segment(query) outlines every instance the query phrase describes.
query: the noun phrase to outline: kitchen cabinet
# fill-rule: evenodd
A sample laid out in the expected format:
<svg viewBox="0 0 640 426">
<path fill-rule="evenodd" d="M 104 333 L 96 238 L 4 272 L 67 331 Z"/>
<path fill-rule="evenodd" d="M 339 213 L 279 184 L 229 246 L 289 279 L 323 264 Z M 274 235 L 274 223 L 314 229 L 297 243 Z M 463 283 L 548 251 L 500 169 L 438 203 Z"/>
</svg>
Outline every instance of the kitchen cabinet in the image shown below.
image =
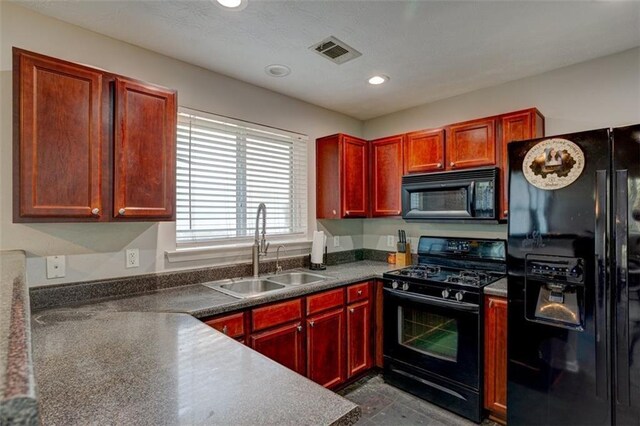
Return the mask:
<svg viewBox="0 0 640 426">
<path fill-rule="evenodd" d="M 372 329 L 371 324 L 371 304 L 369 296 L 370 283 L 366 282 L 347 287 L 348 300 L 347 311 L 347 378 L 351 378 L 371 368 L 372 363 L 371 340 Z"/>
<path fill-rule="evenodd" d="M 453 170 L 484 166 L 496 165 L 496 128 L 497 120 L 493 117 L 453 124 L 446 129 L 445 153 L 447 169 Z"/>
<path fill-rule="evenodd" d="M 484 318 L 485 326 L 484 387 L 484 406 L 489 412 L 491 419 L 504 423 L 506 421 L 507 399 L 507 298 L 492 296 L 485 296 Z"/>
<path fill-rule="evenodd" d="M 375 217 L 386 216 L 397 216 L 401 214 L 401 187 L 403 171 L 403 151 L 405 139 L 403 134 L 390 137 L 370 141 L 371 180 L 371 216 Z"/>
<path fill-rule="evenodd" d="M 345 360 L 344 339 L 345 327 L 344 318 L 345 314 L 342 306 L 336 309 L 307 318 L 307 368 L 308 378 L 325 387 L 330 388 L 345 382 Z"/>
<path fill-rule="evenodd" d="M 243 312 L 227 315 L 204 321 L 206 324 L 215 329 L 235 339 L 244 341 L 245 335 L 244 327 L 245 315 Z"/>
<path fill-rule="evenodd" d="M 303 325 L 299 322 L 295 322 L 286 325 L 277 327 L 260 333 L 250 335 L 250 347 L 286 367 L 303 375 L 305 374 L 304 338 Z"/>
<path fill-rule="evenodd" d="M 317 181 L 316 200 L 317 204 L 316 213 L 318 219 L 358 218 L 367 217 L 369 200 L 368 195 L 368 184 L 369 180 L 368 171 L 368 141 L 342 134 L 338 134 L 316 139 L 316 173 Z"/>
<path fill-rule="evenodd" d="M 14 73 L 14 222 L 63 222 L 76 221 L 95 222 L 133 220 L 171 220 L 175 218 L 175 148 L 177 109 L 176 92 L 97 69 L 14 48 L 13 53 Z"/>
<path fill-rule="evenodd" d="M 540 112 L 534 108 L 525 110 L 518 111 L 500 116 L 501 129 L 500 146 L 500 158 L 499 162 L 501 187 L 500 190 L 501 198 L 500 219 L 506 219 L 508 215 L 508 181 L 509 177 L 508 158 L 508 144 L 514 141 L 544 137 L 544 118 Z"/>
<path fill-rule="evenodd" d="M 445 168 L 445 132 L 441 129 L 432 129 L 407 133 L 404 148 L 404 174 L 423 173 L 437 171 L 443 171 Z"/>
</svg>

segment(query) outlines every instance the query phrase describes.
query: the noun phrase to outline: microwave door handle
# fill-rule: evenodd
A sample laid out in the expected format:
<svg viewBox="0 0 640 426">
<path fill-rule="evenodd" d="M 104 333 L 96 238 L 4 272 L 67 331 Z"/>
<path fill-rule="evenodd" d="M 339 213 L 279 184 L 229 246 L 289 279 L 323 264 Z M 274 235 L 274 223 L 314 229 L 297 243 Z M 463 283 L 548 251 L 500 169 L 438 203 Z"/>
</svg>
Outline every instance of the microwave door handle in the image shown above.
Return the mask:
<svg viewBox="0 0 640 426">
<path fill-rule="evenodd" d="M 475 207 L 476 209 L 475 202 L 475 181 L 471 181 L 468 187 L 469 196 L 468 194 L 468 206 L 467 206 L 470 216 L 473 217 L 475 216 Z"/>
</svg>

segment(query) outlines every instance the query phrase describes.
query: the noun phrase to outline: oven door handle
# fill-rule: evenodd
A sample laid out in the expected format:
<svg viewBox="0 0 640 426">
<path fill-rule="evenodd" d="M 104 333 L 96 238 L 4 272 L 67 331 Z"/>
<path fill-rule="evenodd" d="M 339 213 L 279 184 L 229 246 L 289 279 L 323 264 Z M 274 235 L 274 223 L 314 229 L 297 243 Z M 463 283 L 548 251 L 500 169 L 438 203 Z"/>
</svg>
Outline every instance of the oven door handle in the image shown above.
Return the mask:
<svg viewBox="0 0 640 426">
<path fill-rule="evenodd" d="M 455 302 L 428 296 L 420 295 L 398 291 L 392 289 L 384 288 L 384 291 L 390 296 L 397 299 L 441 307 L 452 308 L 456 310 L 474 313 L 479 313 L 479 305 L 462 302 Z"/>
</svg>

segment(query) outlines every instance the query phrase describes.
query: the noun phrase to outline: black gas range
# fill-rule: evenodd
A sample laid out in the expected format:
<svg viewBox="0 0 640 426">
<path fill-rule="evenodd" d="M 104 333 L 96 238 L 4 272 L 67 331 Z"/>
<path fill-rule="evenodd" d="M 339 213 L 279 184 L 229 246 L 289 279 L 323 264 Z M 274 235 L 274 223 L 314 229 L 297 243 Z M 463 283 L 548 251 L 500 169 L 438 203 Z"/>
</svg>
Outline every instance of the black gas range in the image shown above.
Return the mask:
<svg viewBox="0 0 640 426">
<path fill-rule="evenodd" d="M 481 391 L 482 341 L 482 288 L 506 275 L 506 243 L 500 240 L 421 237 L 418 246 L 418 264 L 385 273 L 384 296 L 384 358 L 385 380 L 396 386 L 477 422 L 481 421 L 482 405 Z"/>
</svg>

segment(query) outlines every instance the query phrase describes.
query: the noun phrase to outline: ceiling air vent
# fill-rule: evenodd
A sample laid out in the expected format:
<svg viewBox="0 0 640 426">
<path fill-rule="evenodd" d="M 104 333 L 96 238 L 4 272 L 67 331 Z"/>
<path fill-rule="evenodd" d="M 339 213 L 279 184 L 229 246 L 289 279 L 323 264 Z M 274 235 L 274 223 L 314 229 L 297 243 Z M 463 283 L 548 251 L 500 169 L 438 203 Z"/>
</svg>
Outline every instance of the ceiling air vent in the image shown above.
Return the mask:
<svg viewBox="0 0 640 426">
<path fill-rule="evenodd" d="M 342 64 L 348 61 L 356 58 L 362 55 L 362 54 L 350 46 L 334 37 L 330 36 L 324 40 L 311 46 L 310 48 L 320 55 L 337 64 Z"/>
</svg>

